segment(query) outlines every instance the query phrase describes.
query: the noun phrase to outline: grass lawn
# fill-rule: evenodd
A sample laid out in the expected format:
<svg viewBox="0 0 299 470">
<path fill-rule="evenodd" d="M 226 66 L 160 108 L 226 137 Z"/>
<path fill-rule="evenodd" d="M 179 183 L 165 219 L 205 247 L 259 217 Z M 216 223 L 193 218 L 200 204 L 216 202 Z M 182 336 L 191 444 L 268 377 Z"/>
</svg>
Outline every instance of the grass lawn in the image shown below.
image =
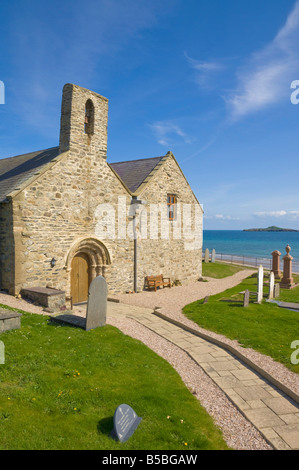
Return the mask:
<svg viewBox="0 0 299 470">
<path fill-rule="evenodd" d="M 255 269 L 253 268 L 249 268 L 245 266 L 239 266 L 230 264 L 226 264 L 221 262 L 209 263 L 204 263 L 203 261 L 202 266 L 202 275 L 203 277 L 207 277 L 218 278 L 218 279 L 227 277 L 232 275 L 240 271 L 247 269 Z"/>
<path fill-rule="evenodd" d="M 283 309 L 274 304 L 264 302 L 260 305 L 251 302 L 248 308 L 243 308 L 243 296 L 238 293 L 248 289 L 252 291 L 257 291 L 257 278 L 255 274 L 235 287 L 215 296 L 211 296 L 205 305 L 202 300 L 187 305 L 184 309 L 184 314 L 190 319 L 205 329 L 224 335 L 231 339 L 237 340 L 242 346 L 251 348 L 271 357 L 275 360 L 282 363 L 292 371 L 299 373 L 299 365 L 291 364 L 291 356 L 294 351 L 291 347 L 291 343 L 295 340 L 299 340 L 299 312 Z M 299 286 L 291 290 L 281 290 L 281 300 L 294 302 L 299 301 Z M 264 286 L 264 293 L 268 293 L 268 287 Z"/>
<path fill-rule="evenodd" d="M 116 450 L 186 450 L 227 449 L 221 433 L 198 401 L 186 387 L 177 373 L 168 363 L 140 342 L 123 334 L 117 329 L 108 325 L 94 330 L 86 331 L 69 326 L 50 324 L 46 316 L 24 313 L 21 319 L 21 329 L 0 333 L 0 340 L 5 344 L 5 364 L 0 364 L 0 450 L 43 450 L 47 449 L 70 450 L 81 449 Z M 132 437 L 125 443 L 116 442 L 109 435 L 113 427 L 113 416 L 117 406 L 123 403 L 130 405 L 142 420 Z"/>
</svg>

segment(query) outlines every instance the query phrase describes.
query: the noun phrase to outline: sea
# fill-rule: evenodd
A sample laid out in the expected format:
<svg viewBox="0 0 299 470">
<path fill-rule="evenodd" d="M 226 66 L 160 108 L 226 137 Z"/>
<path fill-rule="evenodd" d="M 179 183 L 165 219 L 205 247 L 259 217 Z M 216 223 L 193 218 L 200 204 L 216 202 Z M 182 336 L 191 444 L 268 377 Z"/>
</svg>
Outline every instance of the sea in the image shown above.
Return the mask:
<svg viewBox="0 0 299 470">
<path fill-rule="evenodd" d="M 293 273 L 299 273 L 299 232 L 250 232 L 239 230 L 203 230 L 203 254 L 208 247 L 210 254 L 213 248 L 216 252 L 216 259 L 220 259 L 235 262 L 243 262 L 243 264 L 248 264 L 257 265 L 262 264 L 266 267 L 271 263 L 272 257 L 271 253 L 277 249 L 281 254 L 281 271 L 283 268 L 283 257 L 286 253 L 285 249 L 288 244 L 291 248 L 290 254 L 293 258 Z"/>
</svg>

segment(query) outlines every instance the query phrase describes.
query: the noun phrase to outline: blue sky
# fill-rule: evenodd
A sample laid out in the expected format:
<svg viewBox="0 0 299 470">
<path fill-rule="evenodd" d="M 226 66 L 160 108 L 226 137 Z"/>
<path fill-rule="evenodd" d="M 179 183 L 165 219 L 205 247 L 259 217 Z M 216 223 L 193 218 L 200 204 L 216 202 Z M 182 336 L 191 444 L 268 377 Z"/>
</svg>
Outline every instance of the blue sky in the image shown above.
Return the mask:
<svg viewBox="0 0 299 470">
<path fill-rule="evenodd" d="M 5 84 L 5 104 L 0 104 L 0 159 L 58 145 L 62 86 L 70 82 L 90 89 L 109 98 L 108 161 L 112 162 L 164 155 L 168 150 L 172 151 L 203 208 L 205 229 L 239 229 L 272 225 L 299 229 L 298 156 L 299 106 L 291 103 L 291 83 L 299 78 L 299 1 L 289 0 L 87 0 L 83 1 L 3 0 L 0 6 L 0 79 Z"/>
</svg>

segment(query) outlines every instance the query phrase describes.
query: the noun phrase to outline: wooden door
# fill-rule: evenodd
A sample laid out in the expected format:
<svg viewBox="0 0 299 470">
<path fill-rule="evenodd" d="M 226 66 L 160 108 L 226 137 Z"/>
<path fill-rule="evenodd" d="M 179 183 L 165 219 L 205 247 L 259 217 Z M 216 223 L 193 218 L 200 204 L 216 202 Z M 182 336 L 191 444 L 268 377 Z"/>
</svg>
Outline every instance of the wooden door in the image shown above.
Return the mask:
<svg viewBox="0 0 299 470">
<path fill-rule="evenodd" d="M 71 294 L 73 302 L 74 303 L 82 302 L 87 301 L 88 297 L 89 279 L 89 263 L 88 256 L 82 253 L 75 256 L 72 261 L 71 268 Z"/>
</svg>

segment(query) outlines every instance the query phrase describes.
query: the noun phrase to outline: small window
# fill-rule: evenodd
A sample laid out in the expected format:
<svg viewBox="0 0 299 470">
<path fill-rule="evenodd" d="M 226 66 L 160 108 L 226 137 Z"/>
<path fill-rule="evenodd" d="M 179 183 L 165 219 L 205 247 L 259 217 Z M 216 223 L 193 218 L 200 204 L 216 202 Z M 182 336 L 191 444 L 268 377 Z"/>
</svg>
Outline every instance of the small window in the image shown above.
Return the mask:
<svg viewBox="0 0 299 470">
<path fill-rule="evenodd" d="M 85 113 L 84 130 L 85 134 L 92 135 L 93 135 L 94 131 L 94 107 L 93 102 L 89 99 L 88 99 L 85 106 Z"/>
<path fill-rule="evenodd" d="M 168 194 L 167 197 L 167 206 L 168 220 L 176 220 L 176 208 L 177 200 L 176 195 L 170 194 Z"/>
</svg>

